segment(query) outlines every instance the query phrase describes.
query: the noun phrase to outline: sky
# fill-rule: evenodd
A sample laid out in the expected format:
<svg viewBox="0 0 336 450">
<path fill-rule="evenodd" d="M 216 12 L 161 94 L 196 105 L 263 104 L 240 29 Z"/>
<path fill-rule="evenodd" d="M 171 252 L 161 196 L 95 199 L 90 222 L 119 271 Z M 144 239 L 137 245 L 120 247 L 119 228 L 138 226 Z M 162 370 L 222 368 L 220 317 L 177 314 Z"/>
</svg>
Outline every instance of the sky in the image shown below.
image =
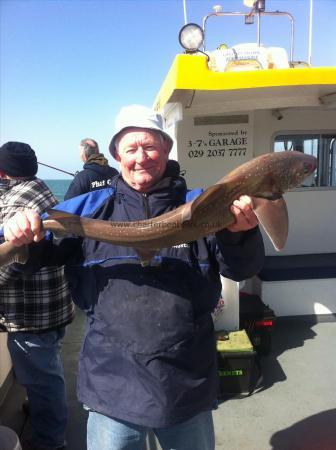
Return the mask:
<svg viewBox="0 0 336 450">
<path fill-rule="evenodd" d="M 183 0 L 0 0 L 0 144 L 10 141 L 21 141 L 30 144 L 37 154 L 39 161 L 73 173 L 82 168 L 78 148 L 80 140 L 86 137 L 95 139 L 112 166 L 117 166 L 108 152 L 108 145 L 113 134 L 115 117 L 122 106 L 135 103 L 151 106 L 176 55 L 183 52 L 178 41 L 179 30 L 184 24 Z M 312 66 L 336 66 L 336 37 L 333 20 L 336 16 L 336 0 L 313 0 L 313 27 Z M 295 18 L 295 40 L 294 59 L 308 61 L 309 12 L 310 0 L 266 0 L 266 11 L 289 11 Z M 242 18 L 231 18 L 215 18 L 208 22 L 207 49 L 215 49 L 221 42 L 231 46 L 239 43 L 256 41 L 256 25 L 245 26 Z M 203 17 L 212 12 L 214 4 L 221 4 L 224 11 L 248 11 L 241 0 L 186 0 L 187 21 L 202 24 Z M 262 21 L 261 40 L 265 46 L 284 46 L 289 53 L 290 29 L 288 18 L 266 18 Z M 70 179 L 72 177 L 39 165 L 38 177 L 45 179 Z"/>
</svg>

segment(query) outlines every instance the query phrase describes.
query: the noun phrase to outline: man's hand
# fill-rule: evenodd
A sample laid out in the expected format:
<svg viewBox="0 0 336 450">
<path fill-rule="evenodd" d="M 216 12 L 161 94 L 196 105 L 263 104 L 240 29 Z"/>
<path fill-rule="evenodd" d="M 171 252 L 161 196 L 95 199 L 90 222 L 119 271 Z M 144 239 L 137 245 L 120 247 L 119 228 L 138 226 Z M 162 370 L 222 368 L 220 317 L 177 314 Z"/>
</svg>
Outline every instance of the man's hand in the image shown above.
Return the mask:
<svg viewBox="0 0 336 450">
<path fill-rule="evenodd" d="M 41 229 L 42 226 L 40 217 L 35 211 L 31 210 L 26 210 L 25 212 L 21 211 L 16 213 L 11 219 L 4 223 L 4 234 L 5 240 L 11 242 L 15 246 L 19 247 L 23 245 L 28 244 L 32 242 L 37 242 L 41 240 L 45 235 L 45 231 Z"/>
<path fill-rule="evenodd" d="M 239 199 L 234 201 L 231 207 L 231 211 L 235 218 L 236 222 L 227 228 L 229 231 L 233 232 L 246 231 L 252 229 L 258 225 L 258 220 L 253 210 L 253 203 L 251 197 L 244 195 L 239 198 Z"/>
</svg>

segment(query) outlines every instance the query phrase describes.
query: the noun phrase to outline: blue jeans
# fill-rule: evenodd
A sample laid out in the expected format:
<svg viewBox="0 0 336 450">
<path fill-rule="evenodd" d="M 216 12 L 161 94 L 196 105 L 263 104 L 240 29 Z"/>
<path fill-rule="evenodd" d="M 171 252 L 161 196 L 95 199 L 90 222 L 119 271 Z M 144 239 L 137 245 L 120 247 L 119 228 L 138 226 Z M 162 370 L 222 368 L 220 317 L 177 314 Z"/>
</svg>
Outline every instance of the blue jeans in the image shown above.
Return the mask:
<svg viewBox="0 0 336 450">
<path fill-rule="evenodd" d="M 27 390 L 32 431 L 32 440 L 36 446 L 57 447 L 65 444 L 65 434 L 68 412 L 63 367 L 60 354 L 61 341 L 65 333 L 65 327 L 56 330 L 39 333 L 17 332 L 8 333 L 8 347 L 12 360 L 14 371 L 17 379 Z"/>
<path fill-rule="evenodd" d="M 148 428 L 132 424 L 124 421 L 113 419 L 93 411 L 90 411 L 88 420 L 87 433 L 87 450 L 143 450 Z M 155 428 L 153 430 L 163 450 L 214 450 L 215 446 L 214 429 L 212 415 L 212 411 L 203 412 L 184 422 L 176 425 L 164 428 Z"/>
</svg>

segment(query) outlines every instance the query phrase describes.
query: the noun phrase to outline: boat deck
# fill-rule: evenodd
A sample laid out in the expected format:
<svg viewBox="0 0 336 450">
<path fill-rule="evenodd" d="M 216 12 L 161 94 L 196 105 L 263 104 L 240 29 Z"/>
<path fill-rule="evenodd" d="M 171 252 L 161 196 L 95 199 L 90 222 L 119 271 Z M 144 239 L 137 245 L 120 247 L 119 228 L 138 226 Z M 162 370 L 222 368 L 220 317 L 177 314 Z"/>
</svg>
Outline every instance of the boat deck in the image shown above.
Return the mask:
<svg viewBox="0 0 336 450">
<path fill-rule="evenodd" d="M 257 391 L 249 397 L 230 399 L 222 402 L 214 414 L 216 435 L 216 450 L 336 450 L 336 396 L 335 392 L 336 372 L 336 323 L 334 319 L 324 322 L 304 321 L 300 319 L 277 319 L 274 331 L 271 355 L 261 358 L 262 380 Z M 63 348 L 63 356 L 68 387 L 68 397 L 70 413 L 68 428 L 68 450 L 86 450 L 85 438 L 86 432 L 86 413 L 76 399 L 75 384 L 77 365 L 77 357 L 82 337 L 85 317 L 82 312 L 78 312 L 75 321 L 68 329 Z M 11 427 L 22 437 L 28 435 L 30 430 L 29 419 L 21 410 L 21 405 L 25 395 L 24 389 L 15 384 L 0 409 L 0 423 Z M 151 435 L 147 441 L 146 450 L 154 450 L 159 448 Z"/>
</svg>

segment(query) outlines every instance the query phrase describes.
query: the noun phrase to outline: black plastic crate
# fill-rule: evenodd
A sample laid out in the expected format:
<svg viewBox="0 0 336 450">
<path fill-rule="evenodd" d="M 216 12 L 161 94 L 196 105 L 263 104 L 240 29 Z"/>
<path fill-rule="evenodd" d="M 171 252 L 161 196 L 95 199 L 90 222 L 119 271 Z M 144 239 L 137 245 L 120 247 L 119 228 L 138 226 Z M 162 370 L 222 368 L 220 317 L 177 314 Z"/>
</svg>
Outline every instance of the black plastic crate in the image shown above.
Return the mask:
<svg viewBox="0 0 336 450">
<path fill-rule="evenodd" d="M 272 344 L 272 336 L 276 317 L 273 310 L 263 303 L 259 296 L 245 293 L 240 293 L 239 303 L 240 301 L 240 329 L 245 329 L 256 352 L 261 355 L 267 355 L 271 352 Z"/>
</svg>

